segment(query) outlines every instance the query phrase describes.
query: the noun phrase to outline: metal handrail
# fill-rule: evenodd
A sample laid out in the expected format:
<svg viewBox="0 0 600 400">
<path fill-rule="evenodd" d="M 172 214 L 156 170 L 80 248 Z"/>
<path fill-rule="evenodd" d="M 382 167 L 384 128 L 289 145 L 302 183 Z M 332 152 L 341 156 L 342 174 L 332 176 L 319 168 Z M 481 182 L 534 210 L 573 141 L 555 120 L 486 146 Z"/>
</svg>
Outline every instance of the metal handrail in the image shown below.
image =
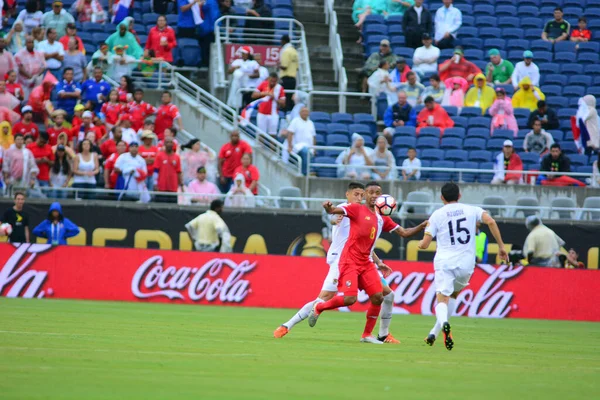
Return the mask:
<svg viewBox="0 0 600 400">
<path fill-rule="evenodd" d="M 333 63 L 333 67 L 336 81 L 338 82 L 338 88 L 340 92 L 347 92 L 347 77 L 344 65 L 343 49 L 341 43 L 341 38 L 338 32 L 338 21 L 334 6 L 335 0 L 325 0 L 324 5 L 324 10 L 326 21 L 329 27 L 329 34 L 328 43 L 330 48 L 330 52 Z M 340 109 L 346 109 L 345 103 L 346 99 L 340 96 Z"/>
<path fill-rule="evenodd" d="M 312 91 L 308 94 L 308 98 L 307 103 L 308 108 L 312 110 L 313 96 L 334 96 L 338 97 L 339 105 L 339 113 L 346 113 L 346 97 L 370 97 L 371 103 L 371 115 L 377 120 L 377 97 L 373 94 L 369 93 L 355 92 L 348 92 L 339 90 L 341 91 Z M 347 78 L 345 78 L 345 69 L 342 74 L 347 84 Z"/>
</svg>

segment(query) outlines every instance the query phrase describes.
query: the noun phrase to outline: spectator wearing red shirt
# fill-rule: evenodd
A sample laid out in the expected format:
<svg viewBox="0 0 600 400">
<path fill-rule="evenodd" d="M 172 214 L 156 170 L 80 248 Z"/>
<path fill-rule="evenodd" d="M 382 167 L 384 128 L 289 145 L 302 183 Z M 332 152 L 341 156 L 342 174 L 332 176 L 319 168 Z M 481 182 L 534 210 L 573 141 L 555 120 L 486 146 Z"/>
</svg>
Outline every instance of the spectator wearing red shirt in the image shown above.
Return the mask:
<svg viewBox="0 0 600 400">
<path fill-rule="evenodd" d="M 26 106 L 21 109 L 22 116 L 23 116 L 22 120 L 13 126 L 13 135 L 19 133 L 25 136 L 30 135 L 37 139 L 39 133 L 39 129 L 37 125 L 33 121 L 33 110 L 31 106 Z"/>
<path fill-rule="evenodd" d="M 13 95 L 20 101 L 24 101 L 24 91 L 22 86 L 17 80 L 17 72 L 11 69 L 6 75 L 6 90 Z M 19 107 L 17 106 L 14 111 L 19 112 Z"/>
<path fill-rule="evenodd" d="M 239 131 L 235 130 L 230 133 L 230 141 L 222 146 L 219 152 L 218 166 L 220 179 L 219 182 L 219 187 L 222 193 L 227 193 L 233 182 L 234 172 L 238 167 L 242 165 L 242 158 L 245 153 L 252 153 L 252 149 L 248 143 L 240 139 Z"/>
<path fill-rule="evenodd" d="M 109 138 L 103 141 L 100 146 L 100 150 L 102 154 L 103 158 L 107 160 L 111 155 L 117 152 L 117 146 L 118 142 L 122 141 L 122 128 L 118 126 L 114 126 L 111 130 L 112 138 Z"/>
<path fill-rule="evenodd" d="M 260 176 L 259 172 L 256 166 L 252 165 L 252 155 L 249 153 L 245 153 L 242 157 L 241 162 L 243 164 L 236 168 L 234 172 L 234 177 L 240 172 L 245 178 L 245 184 L 247 188 L 251 190 L 254 195 L 258 195 L 258 183 Z"/>
<path fill-rule="evenodd" d="M 164 131 L 168 128 L 172 128 L 175 120 L 177 120 L 178 129 L 183 131 L 183 123 L 179 110 L 175 105 L 171 103 L 172 98 L 170 92 L 166 91 L 162 95 L 161 100 L 162 104 L 156 112 L 155 127 L 155 133 L 160 140 L 164 139 Z"/>
<path fill-rule="evenodd" d="M 465 59 L 462 47 L 459 46 L 454 49 L 454 54 L 452 58 L 440 64 L 438 68 L 440 78 L 442 82 L 449 78 L 458 76 L 464 78 L 468 82 L 472 82 L 475 76 L 483 72 L 473 63 Z"/>
<path fill-rule="evenodd" d="M 578 29 L 573 29 L 570 35 L 570 40 L 574 42 L 587 42 L 591 40 L 591 31 L 587 27 L 587 19 L 584 17 L 580 17 L 578 20 Z"/>
<path fill-rule="evenodd" d="M 270 77 L 261 83 L 252 94 L 252 99 L 264 99 L 261 103 L 258 104 L 257 125 L 259 129 L 273 136 L 277 135 L 277 131 L 279 122 L 279 107 L 284 107 L 286 102 L 285 93 L 284 89 L 278 82 L 278 74 L 273 72 L 268 76 Z"/>
<path fill-rule="evenodd" d="M 118 89 L 119 98 L 119 102 L 127 104 L 127 103 L 131 102 L 134 97 L 134 84 L 132 78 L 128 76 L 122 76 L 120 80 L 120 85 Z M 142 93 L 143 95 L 143 90 Z"/>
<path fill-rule="evenodd" d="M 59 41 L 63 46 L 65 51 L 68 51 L 68 44 L 71 37 L 75 37 L 77 41 L 78 45 L 78 50 L 82 52 L 82 54 L 86 54 L 83 42 L 81 38 L 77 36 L 77 29 L 75 23 L 68 23 L 66 29 L 66 35 L 62 37 Z"/>
<path fill-rule="evenodd" d="M 54 124 L 48 128 L 47 132 L 49 139 L 49 143 L 52 147 L 57 144 L 58 136 L 64 132 L 70 139 L 71 129 L 65 125 L 65 121 L 66 111 L 58 109 L 52 112 L 51 117 Z"/>
<path fill-rule="evenodd" d="M 157 176 L 156 190 L 161 192 L 176 193 L 179 188 L 183 189 L 183 180 L 180 157 L 175 152 L 173 148 L 173 140 L 170 138 L 165 138 L 165 151 L 161 151 L 157 154 L 154 165 L 154 171 Z M 171 203 L 177 203 L 177 196 L 172 194 L 170 195 L 157 195 L 155 200 L 158 202 Z"/>
<path fill-rule="evenodd" d="M 173 61 L 172 49 L 177 46 L 175 32 L 171 27 L 167 26 L 166 16 L 160 15 L 157 19 L 157 25 L 151 28 L 147 40 L 145 48 L 148 49 L 154 50 L 156 58 L 162 58 L 171 64 Z"/>
<path fill-rule="evenodd" d="M 118 125 L 119 119 L 124 109 L 125 108 L 123 104 L 119 103 L 119 98 L 118 91 L 113 89 L 109 94 L 108 102 L 104 103 L 101 108 L 101 112 L 105 115 L 105 120 L 108 128 L 111 129 L 113 126 Z"/>
<path fill-rule="evenodd" d="M 158 147 L 153 145 L 154 140 L 156 139 L 156 135 L 152 131 L 146 130 L 141 135 L 142 144 L 139 148 L 139 155 L 146 161 L 147 171 L 148 175 L 146 179 L 146 185 L 149 191 L 153 191 L 154 187 L 154 181 L 153 177 L 154 169 L 154 165 L 156 157 L 159 151 Z"/>
<path fill-rule="evenodd" d="M 157 146 L 160 151 L 164 151 L 164 143 L 166 138 L 169 137 L 173 140 L 174 151 L 179 154 L 178 147 L 179 149 L 178 142 L 175 138 L 177 131 L 175 128 L 166 128 L 164 132 L 164 139 L 159 141 L 158 142 Z"/>
<path fill-rule="evenodd" d="M 143 89 L 136 89 L 133 96 L 134 100 L 127 105 L 126 112 L 130 115 L 132 123 L 132 128 L 137 132 L 143 125 L 146 118 L 155 114 L 158 110 L 153 106 L 143 101 L 144 93 Z"/>
<path fill-rule="evenodd" d="M 102 130 L 95 126 L 92 121 L 93 119 L 93 113 L 90 111 L 84 111 L 82 115 L 82 123 L 78 126 L 74 125 L 71 131 L 71 135 L 73 139 L 76 143 L 76 145 L 84 140 L 86 136 L 89 132 L 93 132 L 97 141 L 103 137 Z"/>
<path fill-rule="evenodd" d="M 115 152 L 110 155 L 107 159 L 104 164 L 104 177 L 105 189 L 115 189 L 118 177 L 118 174 L 115 170 L 115 162 L 119 156 L 127 151 L 127 144 L 121 140 L 117 140 L 115 147 Z"/>
<path fill-rule="evenodd" d="M 45 133 L 41 133 L 37 138 L 36 142 L 29 145 L 26 147 L 30 150 L 34 157 L 37 165 L 39 169 L 39 173 L 37 177 L 37 182 L 40 187 L 49 187 L 50 168 L 53 164 L 55 157 L 51 147 L 48 143 L 48 135 Z"/>
</svg>

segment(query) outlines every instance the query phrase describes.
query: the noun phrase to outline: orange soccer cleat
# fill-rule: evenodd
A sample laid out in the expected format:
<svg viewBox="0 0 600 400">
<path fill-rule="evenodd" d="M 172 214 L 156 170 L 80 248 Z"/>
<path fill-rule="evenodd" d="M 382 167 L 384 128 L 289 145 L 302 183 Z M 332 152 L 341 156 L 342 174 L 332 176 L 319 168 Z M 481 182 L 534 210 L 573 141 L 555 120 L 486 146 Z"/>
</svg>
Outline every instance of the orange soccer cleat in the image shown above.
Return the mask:
<svg viewBox="0 0 600 400">
<path fill-rule="evenodd" d="M 289 331 L 290 330 L 286 327 L 282 325 L 275 330 L 273 336 L 276 338 L 281 338 L 285 336 Z"/>
<path fill-rule="evenodd" d="M 391 333 L 390 333 L 385 337 L 386 338 L 382 340 L 384 344 L 385 343 L 396 344 L 400 344 L 401 342 L 395 338 L 393 337 Z"/>
</svg>

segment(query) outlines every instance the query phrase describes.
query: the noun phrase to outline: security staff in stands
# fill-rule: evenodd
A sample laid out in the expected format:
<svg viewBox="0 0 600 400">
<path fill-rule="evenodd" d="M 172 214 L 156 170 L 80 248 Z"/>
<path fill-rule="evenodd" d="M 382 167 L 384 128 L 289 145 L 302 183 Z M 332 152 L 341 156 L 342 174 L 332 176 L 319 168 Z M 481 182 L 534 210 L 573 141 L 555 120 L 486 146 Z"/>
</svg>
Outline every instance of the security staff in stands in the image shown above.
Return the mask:
<svg viewBox="0 0 600 400">
<path fill-rule="evenodd" d="M 223 201 L 219 200 L 215 200 L 211 202 L 210 209 L 186 224 L 185 226 L 194 243 L 194 246 L 197 251 L 208 252 L 213 252 L 218 250 L 222 253 L 228 253 L 232 252 L 231 243 L 231 235 L 228 227 L 221 217 L 224 207 Z"/>
</svg>

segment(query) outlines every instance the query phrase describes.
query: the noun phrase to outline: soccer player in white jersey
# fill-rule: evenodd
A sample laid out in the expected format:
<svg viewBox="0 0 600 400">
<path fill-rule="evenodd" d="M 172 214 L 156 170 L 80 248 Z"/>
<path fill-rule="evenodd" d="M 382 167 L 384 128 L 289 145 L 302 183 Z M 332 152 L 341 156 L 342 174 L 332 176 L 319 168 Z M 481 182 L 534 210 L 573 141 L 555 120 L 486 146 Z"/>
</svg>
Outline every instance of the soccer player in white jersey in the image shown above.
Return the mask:
<svg viewBox="0 0 600 400">
<path fill-rule="evenodd" d="M 417 246 L 421 249 L 427 249 L 435 236 L 437 246 L 434 261 L 434 268 L 435 272 L 434 281 L 437 297 L 437 303 L 435 307 L 436 323 L 424 342 L 432 347 L 439 332 L 443 329 L 445 346 L 448 350 L 452 350 L 454 343 L 448 318 L 455 311 L 456 299 L 461 290 L 467 286 L 474 271 L 476 259 L 476 242 L 475 235 L 477 222 L 483 222 L 488 226 L 499 247 L 498 255 L 503 260 L 507 260 L 508 256 L 498 227 L 494 219 L 482 208 L 458 203 L 461 197 L 458 185 L 451 183 L 446 183 L 441 190 L 441 200 L 445 205 L 431 215 L 423 238 Z"/>
</svg>

